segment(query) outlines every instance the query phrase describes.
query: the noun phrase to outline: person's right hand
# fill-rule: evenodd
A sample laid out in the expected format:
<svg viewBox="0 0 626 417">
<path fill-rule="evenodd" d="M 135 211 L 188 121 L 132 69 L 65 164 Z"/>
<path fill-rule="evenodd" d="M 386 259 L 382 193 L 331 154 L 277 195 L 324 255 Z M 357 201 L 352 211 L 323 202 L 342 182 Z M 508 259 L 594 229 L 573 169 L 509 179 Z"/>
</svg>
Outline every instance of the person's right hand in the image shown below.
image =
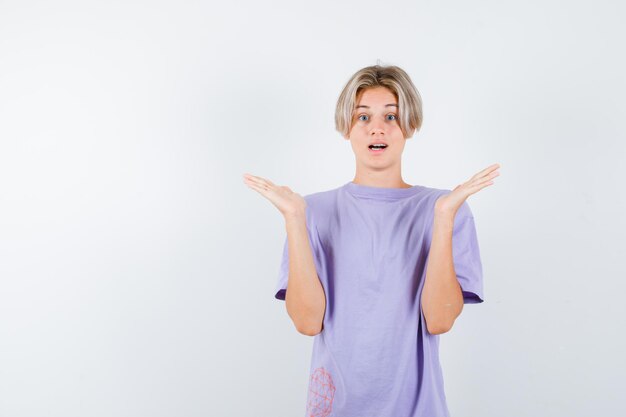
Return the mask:
<svg viewBox="0 0 626 417">
<path fill-rule="evenodd" d="M 306 201 L 300 194 L 293 192 L 288 186 L 280 186 L 273 184 L 270 180 L 260 177 L 251 175 L 246 173 L 244 176 L 244 183 L 250 188 L 259 192 L 262 196 L 266 198 L 286 217 L 292 215 L 305 214 Z"/>
</svg>

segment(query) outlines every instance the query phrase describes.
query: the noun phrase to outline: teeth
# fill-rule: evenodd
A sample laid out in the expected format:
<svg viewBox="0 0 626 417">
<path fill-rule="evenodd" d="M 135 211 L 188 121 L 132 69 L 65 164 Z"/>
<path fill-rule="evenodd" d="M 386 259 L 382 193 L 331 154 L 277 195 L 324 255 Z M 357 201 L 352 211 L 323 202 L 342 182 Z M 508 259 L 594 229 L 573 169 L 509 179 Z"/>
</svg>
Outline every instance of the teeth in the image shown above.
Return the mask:
<svg viewBox="0 0 626 417">
<path fill-rule="evenodd" d="M 368 147 L 371 149 L 377 149 L 377 150 L 386 148 L 388 146 L 384 144 L 373 144 Z"/>
</svg>

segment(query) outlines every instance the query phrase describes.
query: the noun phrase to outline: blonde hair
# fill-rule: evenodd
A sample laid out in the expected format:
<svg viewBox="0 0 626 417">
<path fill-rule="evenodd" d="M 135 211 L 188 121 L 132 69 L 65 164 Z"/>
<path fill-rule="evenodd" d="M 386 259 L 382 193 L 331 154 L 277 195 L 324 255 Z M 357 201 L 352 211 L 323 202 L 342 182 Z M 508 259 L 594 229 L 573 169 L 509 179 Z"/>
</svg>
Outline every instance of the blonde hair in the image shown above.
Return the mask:
<svg viewBox="0 0 626 417">
<path fill-rule="evenodd" d="M 367 89 L 377 87 L 384 87 L 390 90 L 398 101 L 398 122 L 405 139 L 410 137 L 421 128 L 423 117 L 421 96 L 406 72 L 397 66 L 384 66 L 379 64 L 363 68 L 355 73 L 349 80 L 343 89 L 338 99 L 335 114 L 335 128 L 344 138 L 348 138 L 351 128 L 358 95 Z"/>
</svg>

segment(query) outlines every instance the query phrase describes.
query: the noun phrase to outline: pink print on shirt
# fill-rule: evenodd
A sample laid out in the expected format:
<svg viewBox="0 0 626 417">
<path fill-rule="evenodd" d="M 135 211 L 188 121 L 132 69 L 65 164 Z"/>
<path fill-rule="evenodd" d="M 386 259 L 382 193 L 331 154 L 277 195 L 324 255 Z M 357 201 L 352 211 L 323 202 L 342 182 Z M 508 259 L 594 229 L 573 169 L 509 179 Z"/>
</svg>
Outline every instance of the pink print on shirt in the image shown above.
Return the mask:
<svg viewBox="0 0 626 417">
<path fill-rule="evenodd" d="M 307 417 L 326 417 L 330 416 L 335 390 L 335 386 L 333 382 L 331 374 L 322 367 L 316 369 L 311 376 L 309 387 L 307 410 Z"/>
</svg>

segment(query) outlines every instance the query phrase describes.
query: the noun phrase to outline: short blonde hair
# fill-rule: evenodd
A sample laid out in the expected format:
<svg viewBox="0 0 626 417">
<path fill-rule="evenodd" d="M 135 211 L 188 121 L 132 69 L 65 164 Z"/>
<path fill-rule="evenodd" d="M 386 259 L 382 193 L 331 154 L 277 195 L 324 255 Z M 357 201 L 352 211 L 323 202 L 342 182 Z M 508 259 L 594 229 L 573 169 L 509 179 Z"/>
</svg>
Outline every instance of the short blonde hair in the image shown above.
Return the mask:
<svg viewBox="0 0 626 417">
<path fill-rule="evenodd" d="M 374 65 L 363 68 L 355 73 L 349 80 L 342 91 L 337 102 L 335 114 L 335 128 L 345 138 L 349 137 L 358 96 L 367 89 L 377 87 L 384 87 L 390 90 L 398 100 L 398 122 L 405 139 L 410 137 L 421 128 L 423 117 L 421 96 L 406 72 L 400 68 L 392 65 L 388 66 Z"/>
</svg>

